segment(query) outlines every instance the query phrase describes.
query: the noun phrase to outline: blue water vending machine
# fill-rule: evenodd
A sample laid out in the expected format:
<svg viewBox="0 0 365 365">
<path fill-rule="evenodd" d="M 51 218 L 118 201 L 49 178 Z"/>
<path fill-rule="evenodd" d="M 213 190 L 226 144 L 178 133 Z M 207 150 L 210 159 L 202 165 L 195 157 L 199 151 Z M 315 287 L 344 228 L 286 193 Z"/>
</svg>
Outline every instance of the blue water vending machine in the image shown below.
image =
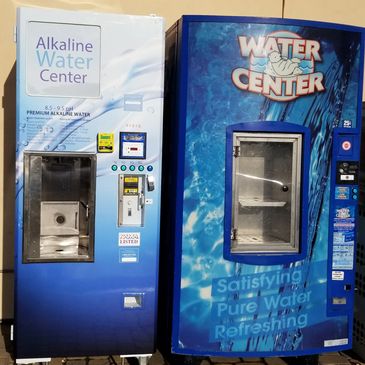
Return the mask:
<svg viewBox="0 0 365 365">
<path fill-rule="evenodd" d="M 160 200 L 161 187 L 160 180 L 162 141 L 162 117 L 164 53 L 164 31 L 162 18 L 27 8 L 18 9 L 17 38 L 16 252 L 15 350 L 17 359 L 114 354 L 147 354 L 153 352 L 155 343 L 157 274 L 158 267 Z"/>
<path fill-rule="evenodd" d="M 229 356 L 294 356 L 347 349 L 351 347 L 354 287 L 354 247 L 356 238 L 363 57 L 363 29 L 348 26 L 293 20 L 206 16 L 184 16 L 167 32 L 167 118 L 165 139 L 166 177 L 165 185 L 169 192 L 164 204 L 164 212 L 170 231 L 164 233 L 164 254 L 170 246 L 172 264 L 165 270 L 175 279 L 168 290 L 173 296 L 172 304 L 166 303 L 172 317 L 170 339 L 172 352 L 178 354 Z"/>
</svg>

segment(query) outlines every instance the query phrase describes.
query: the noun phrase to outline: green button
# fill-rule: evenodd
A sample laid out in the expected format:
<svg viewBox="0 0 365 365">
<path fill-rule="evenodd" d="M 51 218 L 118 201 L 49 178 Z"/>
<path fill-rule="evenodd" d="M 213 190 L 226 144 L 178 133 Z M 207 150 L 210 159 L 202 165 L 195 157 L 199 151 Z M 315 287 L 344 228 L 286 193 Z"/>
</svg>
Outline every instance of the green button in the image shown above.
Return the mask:
<svg viewBox="0 0 365 365">
<path fill-rule="evenodd" d="M 144 166 L 140 165 L 138 168 L 139 171 L 144 171 Z"/>
<path fill-rule="evenodd" d="M 118 170 L 117 169 L 117 165 L 112 165 L 111 169 L 114 171 Z"/>
<path fill-rule="evenodd" d="M 134 165 L 130 165 L 129 169 L 131 170 L 129 171 L 134 171 L 135 170 L 135 166 Z"/>
<path fill-rule="evenodd" d="M 122 165 L 121 168 L 122 171 L 124 171 L 128 168 L 124 165 Z"/>
</svg>

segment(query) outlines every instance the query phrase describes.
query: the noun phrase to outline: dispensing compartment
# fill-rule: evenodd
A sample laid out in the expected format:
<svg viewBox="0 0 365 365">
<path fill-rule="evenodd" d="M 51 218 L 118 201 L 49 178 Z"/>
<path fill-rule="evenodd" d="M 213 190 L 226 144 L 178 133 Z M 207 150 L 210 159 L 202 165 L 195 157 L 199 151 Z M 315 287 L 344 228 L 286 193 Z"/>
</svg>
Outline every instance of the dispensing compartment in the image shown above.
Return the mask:
<svg viewBox="0 0 365 365">
<path fill-rule="evenodd" d="M 233 136 L 232 193 L 232 204 L 231 253 L 299 253 L 300 205 L 302 134 L 235 132 Z"/>
<path fill-rule="evenodd" d="M 24 154 L 24 227 L 23 262 L 68 261 L 93 261 L 94 253 L 94 226 L 95 202 L 96 156 L 92 154 L 64 153 L 45 153 L 29 152 Z"/>
</svg>

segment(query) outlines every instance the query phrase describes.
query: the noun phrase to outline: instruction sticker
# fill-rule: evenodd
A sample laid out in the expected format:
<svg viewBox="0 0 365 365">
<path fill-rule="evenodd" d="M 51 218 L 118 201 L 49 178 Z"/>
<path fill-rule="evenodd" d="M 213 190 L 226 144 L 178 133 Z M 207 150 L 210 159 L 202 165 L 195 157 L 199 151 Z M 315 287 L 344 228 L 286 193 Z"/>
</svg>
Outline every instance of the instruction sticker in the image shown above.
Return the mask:
<svg viewBox="0 0 365 365">
<path fill-rule="evenodd" d="M 338 200 L 348 200 L 350 197 L 350 188 L 348 187 L 341 186 L 337 186 L 335 190 L 335 199 Z"/>
<path fill-rule="evenodd" d="M 344 271 L 332 271 L 332 280 L 339 281 L 343 281 L 344 279 Z"/>
<path fill-rule="evenodd" d="M 332 269 L 337 270 L 353 270 L 354 255 L 355 235 L 355 206 L 342 206 L 340 207 L 336 207 L 335 214 L 334 222 L 333 245 L 333 258 Z"/>
<path fill-rule="evenodd" d="M 122 247 L 139 247 L 140 245 L 140 232 L 119 232 L 119 246 Z"/>
<path fill-rule="evenodd" d="M 139 261 L 139 248 L 123 248 L 119 249 L 119 263 L 138 263 Z"/>
</svg>

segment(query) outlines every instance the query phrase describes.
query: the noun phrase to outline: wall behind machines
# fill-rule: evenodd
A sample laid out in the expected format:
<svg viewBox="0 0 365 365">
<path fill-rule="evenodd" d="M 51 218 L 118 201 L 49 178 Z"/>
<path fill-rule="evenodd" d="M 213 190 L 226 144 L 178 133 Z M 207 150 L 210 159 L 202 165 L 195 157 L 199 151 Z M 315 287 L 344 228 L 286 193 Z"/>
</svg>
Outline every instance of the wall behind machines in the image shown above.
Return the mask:
<svg viewBox="0 0 365 365">
<path fill-rule="evenodd" d="M 206 0 L 201 1 L 189 0 L 180 1 L 164 0 L 145 1 L 127 0 L 22 0 L 5 0 L 1 2 L 0 23 L 0 53 L 1 57 L 0 78 L 2 97 L 2 110 L 0 117 L 0 180 L 0 319 L 11 319 L 13 315 L 13 241 L 14 192 L 15 110 L 15 43 L 13 43 L 13 30 L 16 8 L 20 6 L 36 6 L 78 10 L 93 10 L 99 12 L 109 12 L 144 15 L 153 13 L 165 17 L 167 28 L 183 14 L 199 14 L 240 15 L 266 17 L 284 17 L 319 20 L 365 26 L 365 20 L 363 16 L 365 5 L 362 0 L 349 0 L 345 3 L 341 0 L 309 0 L 305 2 L 298 0 L 235 0 L 227 0 L 223 2 Z"/>
</svg>

